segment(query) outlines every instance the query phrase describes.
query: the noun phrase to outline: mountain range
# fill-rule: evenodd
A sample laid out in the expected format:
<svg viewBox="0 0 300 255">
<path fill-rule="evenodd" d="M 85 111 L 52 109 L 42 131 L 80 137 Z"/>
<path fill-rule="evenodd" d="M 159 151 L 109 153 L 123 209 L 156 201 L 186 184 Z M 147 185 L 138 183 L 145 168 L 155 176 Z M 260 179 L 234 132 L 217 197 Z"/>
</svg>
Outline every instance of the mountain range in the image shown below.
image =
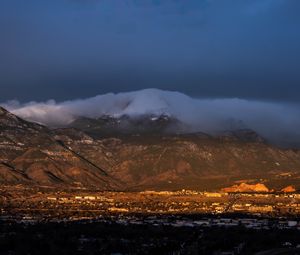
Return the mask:
<svg viewBox="0 0 300 255">
<path fill-rule="evenodd" d="M 96 118 L 89 118 L 79 116 L 66 126 L 58 128 L 52 128 L 22 119 L 0 107 L 0 183 L 4 185 L 14 185 L 18 184 L 34 186 L 42 186 L 60 188 L 73 188 L 107 190 L 143 190 L 147 189 L 162 190 L 192 189 L 203 190 L 217 190 L 241 183 L 262 183 L 272 189 L 279 190 L 289 185 L 300 188 L 300 151 L 292 149 L 283 149 L 270 144 L 263 138 L 253 131 L 248 129 L 240 129 L 221 133 L 217 135 L 209 135 L 201 132 L 185 134 L 179 131 L 185 125 L 172 116 L 163 114 L 159 115 L 147 114 L 135 118 L 125 115 L 115 117 L 106 115 Z"/>
</svg>

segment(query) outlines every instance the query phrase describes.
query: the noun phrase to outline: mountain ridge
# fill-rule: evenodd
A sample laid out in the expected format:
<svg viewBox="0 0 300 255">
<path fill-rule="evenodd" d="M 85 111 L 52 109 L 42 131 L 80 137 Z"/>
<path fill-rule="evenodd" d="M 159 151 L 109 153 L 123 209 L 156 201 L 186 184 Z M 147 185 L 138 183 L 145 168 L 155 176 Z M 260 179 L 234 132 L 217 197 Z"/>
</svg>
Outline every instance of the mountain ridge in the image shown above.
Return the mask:
<svg viewBox="0 0 300 255">
<path fill-rule="evenodd" d="M 87 188 L 107 190 L 126 190 L 165 189 L 169 190 L 180 189 L 215 190 L 231 186 L 242 180 L 246 183 L 262 183 L 273 189 L 281 189 L 291 184 L 300 189 L 300 151 L 294 150 L 280 149 L 269 144 L 263 138 L 253 131 L 246 129 L 228 132 L 215 136 L 202 133 L 178 134 L 171 133 L 167 134 L 159 131 L 142 133 L 130 133 L 118 134 L 115 130 L 108 135 L 94 134 L 75 128 L 68 128 L 50 129 L 42 125 L 25 121 L 0 108 L 0 184 L 46 185 L 59 188 L 63 186 L 68 187 Z M 174 121 L 168 115 L 161 119 L 152 116 L 154 123 L 167 123 Z M 291 174 L 285 175 L 285 171 Z"/>
<path fill-rule="evenodd" d="M 27 183 L 45 185 L 55 185 L 60 183 L 73 184 L 77 183 L 80 186 L 99 186 L 99 188 L 107 188 L 115 182 L 109 180 L 107 172 L 103 176 L 103 170 L 95 165 L 91 164 L 87 160 L 72 152 L 61 143 L 54 138 L 51 130 L 44 126 L 26 121 L 10 113 L 2 107 L 0 118 L 0 159 L 1 165 L 0 182 L 17 183 Z M 84 172 L 84 178 L 79 177 Z M 15 169 L 18 169 L 18 174 L 16 174 Z M 13 174 L 11 170 L 15 170 Z"/>
</svg>

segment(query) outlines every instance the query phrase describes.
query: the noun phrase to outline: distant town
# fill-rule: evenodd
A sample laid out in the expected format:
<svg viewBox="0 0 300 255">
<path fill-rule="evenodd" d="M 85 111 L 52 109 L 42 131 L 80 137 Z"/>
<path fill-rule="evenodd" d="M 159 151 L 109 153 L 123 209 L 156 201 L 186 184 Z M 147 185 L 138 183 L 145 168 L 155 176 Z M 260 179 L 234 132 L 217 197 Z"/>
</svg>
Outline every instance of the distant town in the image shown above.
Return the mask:
<svg viewBox="0 0 300 255">
<path fill-rule="evenodd" d="M 204 214 L 218 215 L 229 214 L 241 214 L 259 217 L 268 217 L 272 218 L 281 217 L 286 217 L 290 218 L 297 217 L 300 213 L 300 193 L 253 193 L 203 192 L 190 190 L 170 191 L 115 192 L 103 192 L 82 190 L 56 191 L 45 189 L 41 189 L 27 188 L 22 186 L 8 187 L 0 188 L 1 217 L 9 218 L 22 221 L 27 220 L 35 221 L 96 219 L 103 215 L 113 215 L 117 214 L 126 215 L 138 214 L 151 215 Z"/>
</svg>

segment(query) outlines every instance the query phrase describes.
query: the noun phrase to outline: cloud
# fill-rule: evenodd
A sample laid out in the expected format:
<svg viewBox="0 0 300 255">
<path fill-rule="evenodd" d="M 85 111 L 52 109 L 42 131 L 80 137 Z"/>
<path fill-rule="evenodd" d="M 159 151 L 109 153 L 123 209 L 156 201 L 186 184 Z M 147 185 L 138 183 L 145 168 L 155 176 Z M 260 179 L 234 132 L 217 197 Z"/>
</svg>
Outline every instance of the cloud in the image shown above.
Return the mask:
<svg viewBox="0 0 300 255">
<path fill-rule="evenodd" d="M 247 100 L 235 98 L 215 99 L 203 99 L 193 98 L 181 93 L 173 91 L 166 91 L 155 89 L 147 89 L 138 91 L 114 94 L 112 93 L 96 96 L 91 98 L 60 102 L 56 102 L 52 100 L 45 102 L 33 102 L 22 104 L 16 101 L 12 101 L 1 104 L 15 114 L 28 120 L 37 122 L 52 126 L 57 126 L 68 125 L 79 116 L 83 116 L 91 118 L 95 118 L 105 115 L 111 115 L 116 117 L 124 115 L 135 116 L 147 114 L 167 114 L 177 118 L 187 126 L 186 132 L 194 132 L 198 131 L 210 133 L 217 133 L 223 131 L 239 128 L 247 128 L 252 129 L 264 137 L 278 144 L 295 144 L 300 143 L 300 110 L 299 105 L 283 103 L 277 103 Z"/>
</svg>

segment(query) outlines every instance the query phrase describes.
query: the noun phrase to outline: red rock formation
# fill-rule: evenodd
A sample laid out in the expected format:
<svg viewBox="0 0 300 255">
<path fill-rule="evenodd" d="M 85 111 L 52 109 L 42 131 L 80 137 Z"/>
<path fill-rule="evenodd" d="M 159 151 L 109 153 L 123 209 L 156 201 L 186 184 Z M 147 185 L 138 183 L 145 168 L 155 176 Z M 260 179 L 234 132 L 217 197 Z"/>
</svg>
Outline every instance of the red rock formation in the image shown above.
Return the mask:
<svg viewBox="0 0 300 255">
<path fill-rule="evenodd" d="M 270 191 L 265 185 L 260 183 L 254 184 L 241 183 L 240 185 L 234 185 L 230 187 L 224 188 L 223 187 L 222 191 L 227 192 L 268 192 Z"/>
<path fill-rule="evenodd" d="M 291 193 L 296 191 L 297 190 L 293 187 L 295 186 L 290 186 L 292 185 L 286 187 L 282 189 L 281 188 L 281 192 L 287 193 Z"/>
</svg>

